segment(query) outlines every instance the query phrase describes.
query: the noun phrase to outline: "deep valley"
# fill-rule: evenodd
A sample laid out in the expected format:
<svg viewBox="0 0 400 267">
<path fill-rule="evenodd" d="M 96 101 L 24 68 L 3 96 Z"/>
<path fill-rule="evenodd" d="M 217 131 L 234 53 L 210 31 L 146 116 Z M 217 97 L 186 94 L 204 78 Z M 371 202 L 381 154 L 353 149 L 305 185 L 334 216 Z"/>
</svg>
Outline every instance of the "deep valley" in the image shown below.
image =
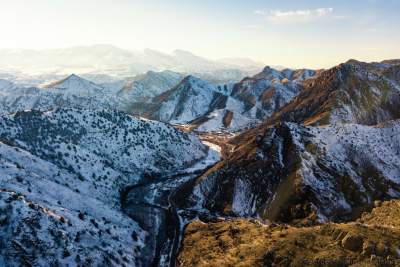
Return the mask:
<svg viewBox="0 0 400 267">
<path fill-rule="evenodd" d="M 44 80 L 28 86 L 19 80 L 0 80 L 0 266 L 348 266 L 400 266 L 400 205 L 400 60 L 367 63 L 350 60 L 330 69 L 324 70 L 265 68 L 246 77 L 221 81 L 222 72 L 233 73 L 222 64 L 213 78 L 209 72 L 189 73 L 169 71 L 151 71 L 109 83 L 97 83 L 76 74 L 43 85 Z"/>
</svg>

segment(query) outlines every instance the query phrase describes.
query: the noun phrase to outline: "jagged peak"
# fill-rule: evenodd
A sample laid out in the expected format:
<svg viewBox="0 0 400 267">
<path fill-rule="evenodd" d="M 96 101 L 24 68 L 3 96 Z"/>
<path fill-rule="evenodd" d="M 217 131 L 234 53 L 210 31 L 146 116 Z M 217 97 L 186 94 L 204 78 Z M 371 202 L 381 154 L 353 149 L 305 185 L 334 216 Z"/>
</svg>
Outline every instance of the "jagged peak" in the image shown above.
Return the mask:
<svg viewBox="0 0 400 267">
<path fill-rule="evenodd" d="M 84 79 L 79 76 L 73 73 L 73 74 L 70 75 L 66 78 L 69 79 Z"/>
<path fill-rule="evenodd" d="M 43 87 L 46 88 L 53 88 L 66 82 L 71 81 L 82 79 L 83 81 L 84 79 L 75 74 L 71 74 L 65 78 L 48 84 Z"/>
<path fill-rule="evenodd" d="M 73 74 L 70 75 L 63 79 L 50 84 L 44 87 L 49 88 L 50 88 L 55 85 L 59 85 L 63 84 L 67 82 L 73 82 L 80 81 L 89 84 L 97 85 L 96 84 L 77 75 L 73 73 Z"/>
<path fill-rule="evenodd" d="M 188 75 L 182 79 L 181 82 L 174 87 L 162 94 L 158 96 L 157 95 L 157 99 L 164 99 L 168 96 L 177 94 L 181 94 L 182 92 L 194 90 L 195 91 L 199 91 L 199 90 L 203 91 L 204 89 L 207 91 L 216 91 L 216 90 L 215 86 L 210 83 L 192 75 Z"/>
<path fill-rule="evenodd" d="M 74 90 L 74 91 L 84 89 L 89 89 L 94 88 L 92 89 L 101 90 L 101 86 L 94 83 L 79 76 L 75 74 L 72 74 L 59 81 L 54 82 L 44 86 L 42 87 L 48 89 L 54 88 L 58 88 Z"/>
<path fill-rule="evenodd" d="M 259 79 L 269 79 L 271 80 L 276 78 L 280 79 L 284 78 L 284 75 L 279 71 L 269 66 L 266 66 L 261 72 L 253 76 L 252 78 Z"/>
</svg>

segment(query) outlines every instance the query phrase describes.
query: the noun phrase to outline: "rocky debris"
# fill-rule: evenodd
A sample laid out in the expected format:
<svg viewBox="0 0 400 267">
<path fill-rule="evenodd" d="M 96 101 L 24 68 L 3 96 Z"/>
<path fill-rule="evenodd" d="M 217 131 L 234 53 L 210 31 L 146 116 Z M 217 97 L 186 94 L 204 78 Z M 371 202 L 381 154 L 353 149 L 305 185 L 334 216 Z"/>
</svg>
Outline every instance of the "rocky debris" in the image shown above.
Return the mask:
<svg viewBox="0 0 400 267">
<path fill-rule="evenodd" d="M 343 248 L 357 252 L 362 250 L 363 246 L 363 238 L 360 236 L 351 234 L 347 234 L 341 241 L 341 246 L 342 244 Z"/>
<path fill-rule="evenodd" d="M 392 219 L 400 216 L 400 204 L 397 200 L 388 201 L 382 202 L 377 206 L 370 212 L 366 212 L 362 214 L 361 218 L 358 220 L 362 223 L 370 225 L 380 226 L 393 227 L 397 228 L 400 227 L 400 221 Z"/>
</svg>

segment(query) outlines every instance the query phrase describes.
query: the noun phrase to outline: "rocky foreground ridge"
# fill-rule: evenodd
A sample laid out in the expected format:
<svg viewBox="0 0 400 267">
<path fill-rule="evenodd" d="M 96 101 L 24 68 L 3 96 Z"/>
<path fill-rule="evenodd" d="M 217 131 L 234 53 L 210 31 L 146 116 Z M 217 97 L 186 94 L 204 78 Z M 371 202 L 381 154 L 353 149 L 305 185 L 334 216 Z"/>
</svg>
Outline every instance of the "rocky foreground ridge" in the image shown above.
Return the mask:
<svg viewBox="0 0 400 267">
<path fill-rule="evenodd" d="M 191 223 L 186 229 L 181 253 L 178 259 L 178 266 L 354 266 L 400 266 L 400 201 L 394 200 L 386 202 L 376 202 L 375 208 L 370 212 L 363 213 L 358 220 L 345 223 L 327 223 L 319 225 L 306 227 L 297 227 L 281 224 L 263 224 L 254 220 L 237 219 L 212 223 L 205 223 L 198 221 Z"/>
</svg>

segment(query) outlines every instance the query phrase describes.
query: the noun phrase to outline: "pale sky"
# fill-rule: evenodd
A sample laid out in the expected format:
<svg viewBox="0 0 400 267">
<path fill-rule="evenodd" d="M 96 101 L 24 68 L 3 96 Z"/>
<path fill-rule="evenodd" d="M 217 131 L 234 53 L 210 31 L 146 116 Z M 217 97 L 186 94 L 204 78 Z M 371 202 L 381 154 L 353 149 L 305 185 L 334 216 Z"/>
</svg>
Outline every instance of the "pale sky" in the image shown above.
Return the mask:
<svg viewBox="0 0 400 267">
<path fill-rule="evenodd" d="M 215 59 L 227 57 L 248 57 L 266 64 L 293 67 L 307 67 L 311 68 L 330 67 L 351 58 L 366 61 L 376 61 L 391 58 L 400 58 L 400 0 L 282 0 L 276 1 L 246 0 L 46 0 L 0 0 L 0 48 L 27 48 L 40 49 L 99 44 L 111 44 L 122 48 L 134 50 L 148 48 L 169 52 L 176 49 L 183 49 L 205 57 Z"/>
</svg>

